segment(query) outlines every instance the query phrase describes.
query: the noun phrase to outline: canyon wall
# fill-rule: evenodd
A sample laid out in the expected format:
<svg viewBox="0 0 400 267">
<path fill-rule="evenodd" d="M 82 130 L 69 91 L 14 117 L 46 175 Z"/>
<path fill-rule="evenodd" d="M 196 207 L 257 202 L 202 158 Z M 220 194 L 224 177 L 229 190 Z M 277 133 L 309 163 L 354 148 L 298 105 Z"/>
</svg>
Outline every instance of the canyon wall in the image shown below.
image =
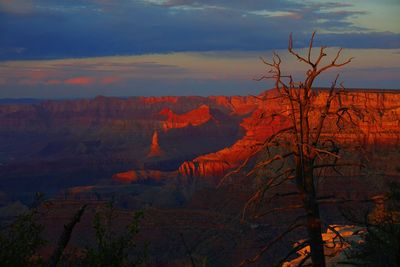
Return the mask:
<svg viewBox="0 0 400 267">
<path fill-rule="evenodd" d="M 331 110 L 348 109 L 349 111 L 342 114 L 345 125 L 338 125 L 337 115 L 328 116 L 322 135 L 334 138 L 343 143 L 357 144 L 374 149 L 390 146 L 394 148 L 399 147 L 400 143 L 400 92 L 393 90 L 348 90 L 332 102 Z M 281 99 L 274 99 L 276 93 L 272 90 L 267 92 L 262 97 L 269 100 L 257 102 L 257 107 L 250 115 L 243 118 L 241 125 L 245 132 L 244 136 L 232 145 L 216 152 L 200 156 L 190 161 L 184 162 L 179 168 L 179 173 L 184 176 L 195 176 L 209 178 L 222 177 L 227 171 L 235 169 L 251 155 L 268 137 L 289 125 L 287 114 L 291 111 L 289 103 Z M 314 110 L 310 115 L 310 125 L 317 125 L 319 118 L 328 96 L 328 90 L 319 90 L 314 101 Z M 395 172 L 396 161 L 387 171 Z"/>
<path fill-rule="evenodd" d="M 116 173 L 134 170 L 176 171 L 183 162 L 192 160 L 198 156 L 220 150 L 231 145 L 245 133 L 239 124 L 243 116 L 253 111 L 256 107 L 256 101 L 251 97 L 229 97 L 225 96 L 211 97 L 186 96 L 180 97 L 137 97 L 121 98 L 100 96 L 92 99 L 35 101 L 27 103 L 23 101 L 19 104 L 15 101 L 0 104 L 0 191 L 16 191 L 25 190 L 40 191 L 57 190 L 61 187 L 92 184 L 102 180 L 106 180 Z M 142 171 L 138 177 L 147 175 Z"/>
<path fill-rule="evenodd" d="M 216 181 L 229 171 L 234 169 L 253 153 L 265 139 L 289 124 L 286 114 L 291 111 L 287 102 L 277 99 L 274 90 L 269 90 L 258 96 L 162 97 L 131 97 L 127 98 L 99 97 L 89 100 L 66 100 L 0 105 L 0 173 L 3 184 L 8 184 L 17 179 L 30 179 L 29 185 L 34 185 L 38 177 L 45 181 L 42 187 L 47 187 L 49 183 L 69 185 L 88 183 L 101 179 L 108 179 L 112 176 L 117 180 L 128 182 L 149 180 L 153 174 L 155 180 L 171 178 L 171 174 L 188 179 L 195 177 Z M 393 150 L 399 146 L 400 126 L 400 93 L 394 90 L 350 90 L 332 103 L 332 110 L 342 105 L 361 112 L 345 117 L 346 122 L 352 119 L 357 120 L 357 127 L 341 127 L 334 119 L 329 120 L 322 134 L 328 136 L 333 136 L 343 142 L 351 143 L 358 142 L 377 148 L 388 146 Z M 327 90 L 321 90 L 317 92 L 314 111 L 311 121 L 318 117 L 327 96 Z M 396 160 L 396 156 L 388 154 L 388 161 L 380 161 L 381 167 L 387 168 L 394 173 L 396 164 L 387 163 Z"/>
</svg>

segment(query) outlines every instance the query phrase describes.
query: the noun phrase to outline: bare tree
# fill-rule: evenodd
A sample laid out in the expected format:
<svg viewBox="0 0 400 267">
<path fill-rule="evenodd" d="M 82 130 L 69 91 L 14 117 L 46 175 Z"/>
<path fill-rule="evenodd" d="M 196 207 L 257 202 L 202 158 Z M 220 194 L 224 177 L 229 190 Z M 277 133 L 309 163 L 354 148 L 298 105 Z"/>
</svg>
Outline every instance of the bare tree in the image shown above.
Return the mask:
<svg viewBox="0 0 400 267">
<path fill-rule="evenodd" d="M 280 102 L 282 109 L 278 114 L 274 112 L 271 116 L 284 118 L 284 127 L 274 133 L 262 144 L 253 153 L 240 167 L 226 175 L 221 181 L 223 184 L 226 178 L 247 168 L 249 163 L 254 156 L 263 153 L 262 160 L 254 164 L 247 175 L 252 175 L 263 171 L 263 183 L 245 205 L 243 212 L 243 217 L 252 208 L 277 196 L 277 194 L 268 195 L 266 192 L 283 184 L 292 183 L 295 188 L 295 192 L 289 192 L 285 195 L 298 195 L 301 199 L 301 204 L 271 209 L 255 215 L 258 217 L 283 210 L 297 209 L 301 208 L 305 211 L 305 215 L 297 219 L 280 235 L 270 243 L 264 246 L 257 255 L 242 262 L 240 266 L 258 261 L 271 245 L 277 242 L 290 232 L 301 227 L 306 227 L 308 238 L 290 253 L 294 253 L 309 244 L 311 253 L 306 257 L 311 259 L 313 266 L 325 266 L 324 245 L 321 232 L 322 227 L 317 189 L 318 178 L 327 168 L 338 172 L 337 168 L 341 166 L 353 166 L 353 164 L 339 161 L 341 147 L 335 136 L 330 135 L 326 128 L 334 126 L 340 131 L 345 124 L 350 124 L 355 120 L 354 116 L 355 112 L 341 101 L 341 97 L 345 92 L 344 86 L 338 83 L 339 74 L 333 81 L 330 88 L 322 91 L 314 88 L 314 82 L 323 73 L 329 70 L 342 67 L 350 63 L 352 58 L 340 61 L 342 49 L 339 49 L 331 60 L 327 60 L 326 46 L 320 47 L 317 57 L 312 56 L 315 32 L 311 36 L 307 54 L 303 56 L 294 50 L 292 36 L 290 34 L 288 52 L 308 67 L 304 80 L 299 82 L 294 81 L 292 75 L 284 74 L 281 69 L 281 58 L 275 52 L 271 62 L 261 58 L 262 62 L 269 68 L 269 75 L 264 75 L 256 80 L 275 79 L 275 91 L 265 95 L 262 100 L 266 101 L 273 99 Z"/>
</svg>

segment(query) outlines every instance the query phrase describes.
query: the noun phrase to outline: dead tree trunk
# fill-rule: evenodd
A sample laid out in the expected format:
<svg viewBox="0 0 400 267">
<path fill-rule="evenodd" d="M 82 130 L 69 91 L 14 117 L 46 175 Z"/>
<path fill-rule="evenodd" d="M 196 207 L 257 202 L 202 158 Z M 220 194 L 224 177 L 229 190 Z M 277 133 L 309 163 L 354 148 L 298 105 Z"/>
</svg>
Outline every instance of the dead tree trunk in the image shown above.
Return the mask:
<svg viewBox="0 0 400 267">
<path fill-rule="evenodd" d="M 349 108 L 341 106 L 340 95 L 344 91 L 343 87 L 339 90 L 337 86 L 338 74 L 330 89 L 325 93 L 325 97 L 318 97 L 319 92 L 313 88 L 313 83 L 319 75 L 332 68 L 340 68 L 351 62 L 352 57 L 338 64 L 342 49 L 339 49 L 331 62 L 323 65 L 323 59 L 327 56 L 325 52 L 326 46 L 320 47 L 318 55 L 313 59 L 312 54 L 315 31 L 311 37 L 307 55 L 303 56 L 293 50 L 292 36 L 290 36 L 288 49 L 289 53 L 293 55 L 301 62 L 305 63 L 309 68 L 303 81 L 295 82 L 291 75 L 283 74 L 280 67 L 281 59 L 275 52 L 271 63 L 261 58 L 262 62 L 268 66 L 270 75 L 265 75 L 256 80 L 274 79 L 276 94 L 272 99 L 280 99 L 284 110 L 279 115 L 289 122 L 289 127 L 279 130 L 266 140 L 250 157 L 262 151 L 266 152 L 267 156 L 254 166 L 248 174 L 252 174 L 261 169 L 270 173 L 265 180 L 265 184 L 252 195 L 246 204 L 243 213 L 252 205 L 257 206 L 264 200 L 268 199 L 266 190 L 276 187 L 288 181 L 294 181 L 297 188 L 297 194 L 301 197 L 302 205 L 294 205 L 285 208 L 289 210 L 303 208 L 306 216 L 299 216 L 291 226 L 283 234 L 285 235 L 296 229 L 297 225 L 304 226 L 307 230 L 308 238 L 307 242 L 310 246 L 309 254 L 305 256 L 304 261 L 310 258 L 314 267 L 325 267 L 324 243 L 322 237 L 322 228 L 317 191 L 317 175 L 315 171 L 324 168 L 336 168 L 339 155 L 339 146 L 333 138 L 324 135 L 323 131 L 328 117 L 338 122 L 343 120 L 343 113 L 348 112 Z M 240 266 L 257 261 L 270 246 L 268 243 L 254 258 L 243 261 Z M 244 169 L 249 160 L 248 158 L 239 168 L 227 174 L 223 179 Z M 337 109 L 332 112 L 331 103 L 335 103 Z M 277 162 L 281 163 L 274 172 L 273 167 Z M 266 211 L 256 217 L 267 215 L 271 211 Z M 300 225 L 299 220 L 303 221 Z"/>
<path fill-rule="evenodd" d="M 325 266 L 324 245 L 322 237 L 322 233 L 321 228 L 322 228 L 318 202 L 317 201 L 314 183 L 314 180 L 312 168 L 305 172 L 304 180 L 305 182 L 305 193 L 303 197 L 303 203 L 307 218 L 306 221 L 306 227 L 307 229 L 310 247 L 311 259 L 314 267 L 321 267 Z"/>
<path fill-rule="evenodd" d="M 321 229 L 322 227 L 319 209 L 319 205 L 317 200 L 313 170 L 313 160 L 306 156 L 302 145 L 299 144 L 296 159 L 296 184 L 298 189 L 301 194 L 303 205 L 306 215 L 306 221 L 305 225 L 307 230 L 310 247 L 311 260 L 312 260 L 314 266 L 322 267 L 326 266 L 325 261 L 324 246 Z"/>
</svg>

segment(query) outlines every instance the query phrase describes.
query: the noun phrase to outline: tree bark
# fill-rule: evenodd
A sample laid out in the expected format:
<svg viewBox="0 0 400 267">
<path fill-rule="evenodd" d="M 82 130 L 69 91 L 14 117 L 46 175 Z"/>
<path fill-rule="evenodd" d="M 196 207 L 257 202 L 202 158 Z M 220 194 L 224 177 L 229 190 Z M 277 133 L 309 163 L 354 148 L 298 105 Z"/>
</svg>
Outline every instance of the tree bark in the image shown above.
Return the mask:
<svg viewBox="0 0 400 267">
<path fill-rule="evenodd" d="M 310 162 L 306 162 L 309 164 L 305 164 L 306 168 L 304 176 L 304 193 L 303 202 L 307 215 L 307 220 L 306 225 L 310 243 L 310 249 L 311 259 L 314 267 L 326 267 L 325 259 L 324 248 L 324 243 L 322 237 L 321 222 L 318 202 L 317 202 L 315 190 L 313 173 L 312 169 L 312 165 Z"/>
<path fill-rule="evenodd" d="M 311 203 L 315 201 L 308 201 L 309 203 L 304 204 L 313 206 L 309 208 L 309 214 L 307 214 L 307 229 L 310 242 L 310 252 L 312 261 L 314 267 L 326 267 L 324 251 L 324 245 L 322 237 L 321 226 L 321 221 L 320 219 L 318 205 L 313 204 Z"/>
</svg>

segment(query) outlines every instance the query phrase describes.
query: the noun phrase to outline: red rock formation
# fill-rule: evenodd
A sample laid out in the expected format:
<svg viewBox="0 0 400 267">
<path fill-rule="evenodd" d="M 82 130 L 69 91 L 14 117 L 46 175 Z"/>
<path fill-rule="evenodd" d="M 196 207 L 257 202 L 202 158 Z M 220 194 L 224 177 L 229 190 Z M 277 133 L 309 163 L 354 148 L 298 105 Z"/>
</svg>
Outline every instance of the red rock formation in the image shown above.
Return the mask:
<svg viewBox="0 0 400 267">
<path fill-rule="evenodd" d="M 160 114 L 166 117 L 165 121 L 163 122 L 162 127 L 164 130 L 187 127 L 189 125 L 197 126 L 207 122 L 211 119 L 210 108 L 206 105 L 202 105 L 196 109 L 183 114 L 175 114 L 171 109 L 167 108 L 162 110 L 159 114 Z"/>
<path fill-rule="evenodd" d="M 243 119 L 241 126 L 245 129 L 246 133 L 244 137 L 239 140 L 231 146 L 210 154 L 199 156 L 192 161 L 183 163 L 179 169 L 179 173 L 185 176 L 196 176 L 210 178 L 222 177 L 227 171 L 238 166 L 257 148 L 257 144 L 259 144 L 276 131 L 285 125 L 285 122 L 283 118 L 279 117 L 272 119 L 266 119 L 260 118 L 263 112 L 261 109 L 257 109 L 250 117 Z"/>
<path fill-rule="evenodd" d="M 183 163 L 179 169 L 179 173 L 184 176 L 196 176 L 208 178 L 213 178 L 220 177 L 229 170 L 237 167 L 255 150 L 258 145 L 275 132 L 287 126 L 288 122 L 285 116 L 281 115 L 285 110 L 290 111 L 289 105 L 279 100 L 271 100 L 266 102 L 255 102 L 260 106 L 248 117 L 244 118 L 241 124 L 246 133 L 244 137 L 231 146 L 210 154 L 199 156 L 192 161 Z M 347 94 L 342 96 L 340 100 L 341 104 L 368 111 L 364 117 L 356 118 L 358 126 L 357 129 L 344 130 L 337 134 L 337 127 L 334 121 L 327 122 L 327 127 L 324 134 L 329 135 L 334 135 L 342 142 L 355 142 L 372 145 L 389 144 L 400 145 L 400 94 L 395 91 L 382 91 L 354 90 Z M 316 116 L 313 118 L 319 118 L 318 112 L 324 103 L 327 96 L 327 91 L 320 91 L 315 102 L 316 110 Z M 274 91 L 267 91 L 265 96 L 270 98 L 274 96 Z M 332 108 L 338 107 L 339 103 L 333 102 Z M 220 98 L 219 102 L 224 102 Z"/>
<path fill-rule="evenodd" d="M 209 98 L 219 105 L 224 106 L 232 111 L 233 114 L 244 115 L 248 114 L 256 109 L 260 104 L 261 100 L 259 98 L 252 96 L 230 96 L 232 97 L 224 96 L 210 96 Z"/>
<path fill-rule="evenodd" d="M 231 168 L 229 164 L 224 162 L 220 160 L 216 160 L 212 157 L 208 160 L 205 159 L 205 155 L 199 158 L 201 159 L 196 159 L 192 161 L 187 161 L 182 164 L 179 168 L 179 173 L 184 176 L 189 177 L 203 177 L 208 178 L 217 177 L 221 177 Z"/>
<path fill-rule="evenodd" d="M 104 149 L 110 144 L 112 139 L 121 136 L 126 139 L 126 152 L 119 151 L 105 160 L 131 160 L 132 151 L 135 151 L 135 165 L 139 167 L 145 157 L 159 156 L 164 152 L 173 157 L 175 152 L 180 153 L 184 150 L 174 151 L 173 142 L 165 145 L 171 151 L 161 151 L 157 135 L 153 129 L 163 129 L 172 135 L 178 133 L 177 137 L 169 136 L 169 140 L 177 140 L 181 138 L 179 131 L 168 131 L 172 129 L 179 129 L 191 126 L 201 127 L 211 121 L 227 125 L 229 129 L 234 129 L 231 133 L 238 137 L 237 120 L 242 117 L 241 125 L 244 135 L 232 145 L 198 157 L 181 165 L 179 171 L 184 176 L 218 177 L 237 166 L 252 153 L 258 144 L 287 124 L 285 116 L 279 115 L 290 110 L 286 102 L 274 98 L 274 91 L 268 91 L 262 95 L 256 97 L 250 96 L 173 97 L 133 97 L 125 99 L 110 97 L 100 97 L 90 100 L 48 101 L 34 104 L 14 105 L 0 105 L 0 132 L 9 140 L 16 133 L 33 133 L 39 136 L 53 134 L 53 139 L 59 140 L 60 133 L 70 133 L 72 141 L 85 144 L 85 140 L 78 139 L 90 137 L 94 140 L 101 140 L 98 146 L 93 146 L 93 151 Z M 371 111 L 364 116 L 355 118 L 359 122 L 357 129 L 344 129 L 338 132 L 334 121 L 329 122 L 324 135 L 332 135 L 344 142 L 358 142 L 379 146 L 383 144 L 391 145 L 400 143 L 400 95 L 397 91 L 373 90 L 354 90 L 341 97 L 342 104 L 363 110 L 367 107 Z M 191 157 L 199 152 L 199 146 L 186 135 L 185 145 L 189 144 L 180 158 Z M 21 148 L 17 142 L 14 146 L 23 151 L 16 156 L 28 154 L 36 155 L 46 148 L 50 139 L 45 137 L 43 143 L 38 144 L 32 143 L 32 148 L 40 151 L 35 153 L 25 153 L 26 147 Z M 66 145 L 65 151 L 56 147 L 59 143 L 65 145 L 65 139 L 55 143 L 55 148 L 61 161 L 65 155 L 71 155 L 71 151 L 78 151 Z M 320 90 L 316 103 L 316 114 L 327 96 L 326 91 Z M 381 161 L 389 166 L 385 169 L 393 173 L 396 165 Z M 151 148 L 144 146 L 153 134 Z M 0 148 L 9 148 L 9 141 L 4 141 Z M 331 105 L 335 108 L 339 103 L 335 102 Z M 261 101 L 264 96 L 271 100 Z M 48 155 L 55 159 L 54 154 Z M 222 134 L 216 138 L 221 138 Z"/>
<path fill-rule="evenodd" d="M 179 98 L 178 96 L 165 96 L 163 97 L 140 97 L 140 100 L 142 103 L 149 104 L 161 103 L 166 102 L 172 103 L 176 104 Z"/>
<path fill-rule="evenodd" d="M 160 147 L 158 141 L 158 135 L 157 131 L 154 131 L 152 138 L 152 141 L 150 149 L 148 156 L 149 157 L 158 157 L 162 155 L 163 153 L 163 152 Z"/>
<path fill-rule="evenodd" d="M 132 171 L 123 172 L 113 175 L 113 180 L 121 182 L 128 183 L 147 180 L 153 180 L 157 181 L 162 179 L 171 178 L 175 176 L 177 174 L 174 172 L 165 172 L 154 170 L 130 170 Z"/>
</svg>

